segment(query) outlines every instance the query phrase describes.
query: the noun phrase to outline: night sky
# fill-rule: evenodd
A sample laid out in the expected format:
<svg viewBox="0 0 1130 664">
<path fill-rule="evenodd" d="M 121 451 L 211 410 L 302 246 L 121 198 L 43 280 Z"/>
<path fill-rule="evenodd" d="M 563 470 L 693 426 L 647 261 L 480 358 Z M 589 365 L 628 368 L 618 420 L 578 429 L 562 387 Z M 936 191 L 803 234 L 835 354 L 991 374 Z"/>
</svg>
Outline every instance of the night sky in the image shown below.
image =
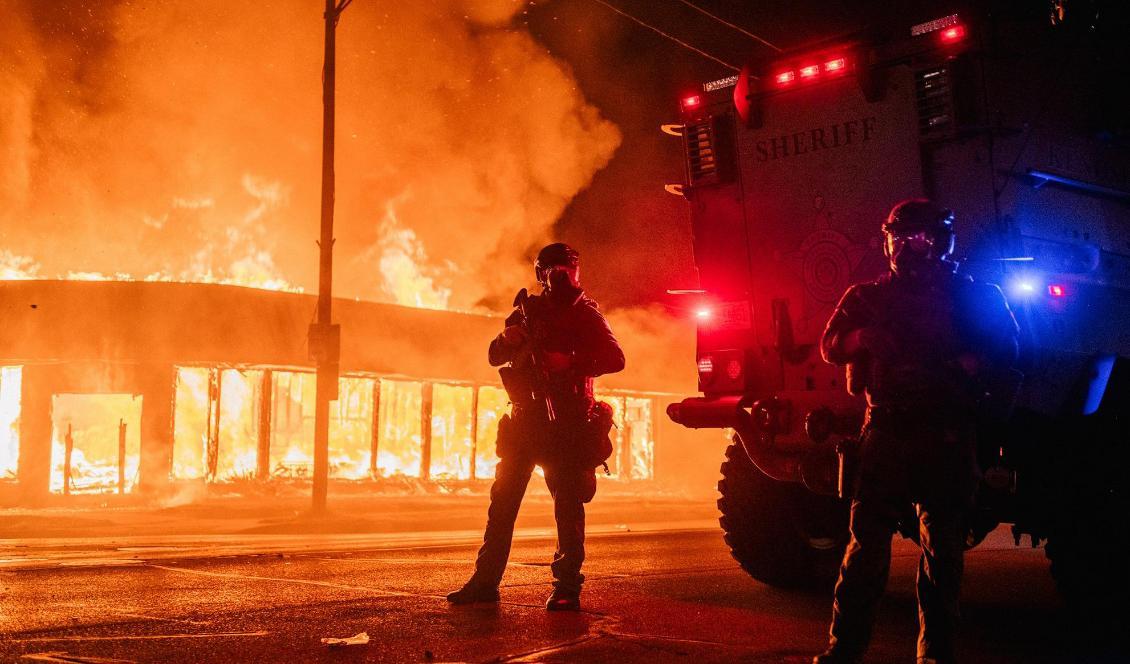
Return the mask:
<svg viewBox="0 0 1130 664">
<path fill-rule="evenodd" d="M 660 133 L 659 125 L 678 121 L 677 101 L 702 83 L 732 74 L 730 70 L 618 14 L 596 0 L 567 0 L 537 3 L 529 13 L 529 28 L 552 52 L 570 63 L 586 97 L 623 130 L 623 141 L 611 163 L 596 176 L 591 186 L 575 198 L 556 226 L 564 239 L 577 243 L 590 263 L 586 278 L 590 289 L 604 302 L 615 305 L 657 301 L 672 304 L 665 289 L 695 287 L 696 276 L 692 259 L 688 207 L 680 198 L 663 192 L 662 185 L 684 180 L 680 140 Z M 962 3 L 809 0 L 789 1 L 694 0 L 693 4 L 784 49 L 802 49 L 808 44 L 870 27 L 904 30 L 906 25 L 960 11 Z M 774 51 L 742 33 L 717 22 L 679 0 L 605 0 L 609 4 L 728 63 L 736 65 L 773 59 Z M 1125 80 L 1130 60 L 1126 50 L 1127 3 L 1094 1 L 1064 2 L 1070 18 L 1101 38 L 1106 49 L 1104 67 L 1114 67 L 1110 80 Z M 1033 0 L 1023 3 L 992 3 L 1008 11 L 1045 16 L 1051 3 Z M 1111 117 L 1127 109 L 1126 97 L 1113 86 L 1099 97 Z M 1126 127 L 1127 122 L 1114 117 L 1105 124 Z M 973 3 L 981 10 L 991 3 Z"/>
</svg>

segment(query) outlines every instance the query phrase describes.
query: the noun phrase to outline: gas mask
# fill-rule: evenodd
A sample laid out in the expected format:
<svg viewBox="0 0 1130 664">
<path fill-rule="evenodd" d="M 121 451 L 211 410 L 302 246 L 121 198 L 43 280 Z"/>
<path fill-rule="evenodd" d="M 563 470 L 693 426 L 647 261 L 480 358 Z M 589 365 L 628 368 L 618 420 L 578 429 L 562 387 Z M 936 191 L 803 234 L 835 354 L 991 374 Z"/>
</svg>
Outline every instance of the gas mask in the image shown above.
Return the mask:
<svg viewBox="0 0 1130 664">
<path fill-rule="evenodd" d="M 551 297 L 566 300 L 574 300 L 581 291 L 579 280 L 579 268 L 575 266 L 556 265 L 545 270 L 543 283 Z"/>
</svg>

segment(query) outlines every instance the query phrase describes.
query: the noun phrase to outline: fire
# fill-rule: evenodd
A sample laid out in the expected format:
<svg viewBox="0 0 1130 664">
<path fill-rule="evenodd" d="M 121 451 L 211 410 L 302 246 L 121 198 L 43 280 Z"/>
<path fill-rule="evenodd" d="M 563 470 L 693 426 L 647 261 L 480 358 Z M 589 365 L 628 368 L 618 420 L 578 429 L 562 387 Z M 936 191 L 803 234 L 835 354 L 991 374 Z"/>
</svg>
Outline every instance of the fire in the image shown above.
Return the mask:
<svg viewBox="0 0 1130 664">
<path fill-rule="evenodd" d="M 498 426 L 498 419 L 509 410 L 509 399 L 505 391 L 497 387 L 484 386 L 479 389 L 479 407 L 476 464 L 476 478 L 489 478 L 494 476 L 498 458 L 495 452 L 495 448 Z"/>
<path fill-rule="evenodd" d="M 379 474 L 386 477 L 404 476 L 417 478 L 421 475 L 422 423 L 423 384 L 418 382 L 382 380 L 380 385 L 379 440 L 377 466 Z"/>
<path fill-rule="evenodd" d="M 137 483 L 140 457 L 140 429 L 141 399 L 133 395 L 123 394 L 60 394 L 53 397 L 52 413 L 53 429 L 50 490 L 56 493 L 95 493 L 130 492 Z M 70 447 L 69 472 L 67 467 L 68 447 Z"/>
<path fill-rule="evenodd" d="M 471 435 L 472 405 L 474 387 L 435 384 L 433 388 L 433 399 L 431 423 L 432 435 L 431 463 L 430 476 L 436 479 L 469 479 L 473 448 Z"/>
<path fill-rule="evenodd" d="M 0 481 L 15 479 L 17 470 L 19 447 L 19 426 L 22 367 L 1 367 L 0 372 Z"/>
<path fill-rule="evenodd" d="M 452 294 L 451 289 L 437 286 L 435 271 L 427 268 L 427 254 L 415 231 L 403 225 L 397 216 L 397 205 L 400 199 L 389 199 L 385 206 L 385 215 L 381 223 L 378 264 L 383 279 L 381 289 L 390 296 L 395 303 L 410 306 L 435 309 L 447 309 Z"/>
</svg>

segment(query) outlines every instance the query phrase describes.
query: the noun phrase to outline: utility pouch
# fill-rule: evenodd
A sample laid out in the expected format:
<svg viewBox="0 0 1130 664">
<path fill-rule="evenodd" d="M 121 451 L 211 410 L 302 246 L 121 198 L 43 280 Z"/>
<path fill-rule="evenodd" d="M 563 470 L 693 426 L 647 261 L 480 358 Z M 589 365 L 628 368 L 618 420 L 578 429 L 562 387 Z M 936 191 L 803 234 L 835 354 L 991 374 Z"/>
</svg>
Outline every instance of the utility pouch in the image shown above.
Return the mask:
<svg viewBox="0 0 1130 664">
<path fill-rule="evenodd" d="M 511 366 L 502 366 L 498 371 L 504 388 L 511 403 L 522 406 L 528 406 L 532 401 L 532 386 L 528 372 L 519 370 Z"/>
<path fill-rule="evenodd" d="M 844 438 L 837 442 L 836 449 L 838 460 L 837 495 L 842 499 L 850 499 L 854 498 L 859 470 L 859 461 L 861 441 L 857 438 Z"/>
<path fill-rule="evenodd" d="M 500 459 L 512 456 L 519 443 L 516 428 L 516 424 L 510 414 L 504 414 L 498 421 L 496 444 L 496 454 Z"/>
<path fill-rule="evenodd" d="M 610 437 L 610 432 L 614 422 L 614 415 L 612 407 L 607 403 L 600 401 L 594 401 L 587 412 L 584 420 L 578 428 L 575 439 L 576 445 L 575 453 L 577 462 L 585 468 L 595 468 L 604 464 L 614 451 Z"/>
</svg>

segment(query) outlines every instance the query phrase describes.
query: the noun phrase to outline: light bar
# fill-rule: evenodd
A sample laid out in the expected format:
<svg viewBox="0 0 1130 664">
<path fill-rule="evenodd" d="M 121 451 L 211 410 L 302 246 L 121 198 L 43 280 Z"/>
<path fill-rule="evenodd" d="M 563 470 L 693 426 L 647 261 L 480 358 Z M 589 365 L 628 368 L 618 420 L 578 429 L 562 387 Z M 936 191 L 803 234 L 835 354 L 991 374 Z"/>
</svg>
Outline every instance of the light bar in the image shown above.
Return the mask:
<svg viewBox="0 0 1130 664">
<path fill-rule="evenodd" d="M 831 60 L 825 63 L 823 67 L 825 72 L 834 72 L 843 70 L 846 66 L 846 60 L 843 58 L 836 58 L 838 59 Z"/>
<path fill-rule="evenodd" d="M 819 74 L 820 70 L 819 65 L 809 65 L 799 69 L 801 78 L 810 78 L 814 77 Z"/>
<path fill-rule="evenodd" d="M 790 70 L 785 72 L 778 73 L 775 77 L 776 82 L 783 85 L 790 83 L 794 81 L 796 76 L 795 72 Z"/>
<path fill-rule="evenodd" d="M 959 24 L 960 20 L 957 14 L 953 14 L 948 16 L 915 25 L 911 27 L 911 36 L 918 36 L 938 31 L 951 26 Z"/>
</svg>

